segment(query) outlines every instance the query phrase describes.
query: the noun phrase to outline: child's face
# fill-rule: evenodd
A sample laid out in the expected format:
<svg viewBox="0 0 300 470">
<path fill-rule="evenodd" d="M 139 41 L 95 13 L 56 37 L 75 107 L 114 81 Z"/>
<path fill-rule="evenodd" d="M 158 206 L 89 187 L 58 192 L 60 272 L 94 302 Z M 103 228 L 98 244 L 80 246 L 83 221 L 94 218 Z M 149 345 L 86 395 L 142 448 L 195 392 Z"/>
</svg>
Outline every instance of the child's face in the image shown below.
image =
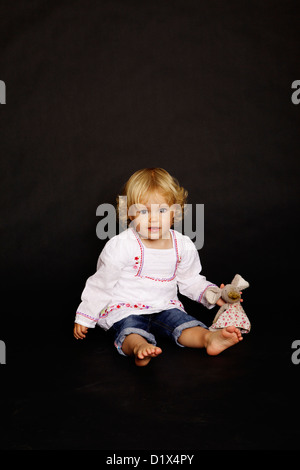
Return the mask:
<svg viewBox="0 0 300 470">
<path fill-rule="evenodd" d="M 155 240 L 163 238 L 167 239 L 170 237 L 169 230 L 173 223 L 174 215 L 173 211 L 171 211 L 167 201 L 163 195 L 158 192 L 150 194 L 142 204 L 137 204 L 134 209 L 129 211 L 129 217 L 133 222 L 135 230 L 144 238 Z"/>
</svg>

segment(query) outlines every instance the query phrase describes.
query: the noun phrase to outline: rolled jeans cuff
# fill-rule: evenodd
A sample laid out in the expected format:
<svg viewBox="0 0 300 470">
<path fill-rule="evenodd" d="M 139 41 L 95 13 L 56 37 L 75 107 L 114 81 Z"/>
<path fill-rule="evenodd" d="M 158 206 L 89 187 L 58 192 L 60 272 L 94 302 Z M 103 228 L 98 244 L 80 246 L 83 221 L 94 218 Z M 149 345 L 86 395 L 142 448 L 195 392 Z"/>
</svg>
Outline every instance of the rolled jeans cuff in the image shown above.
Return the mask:
<svg viewBox="0 0 300 470">
<path fill-rule="evenodd" d="M 122 330 L 115 340 L 114 344 L 120 354 L 124 356 L 128 356 L 122 351 L 122 346 L 126 336 L 133 333 L 138 334 L 143 337 L 150 343 L 156 346 L 156 341 L 154 335 L 142 329 L 129 327 Z"/>
<path fill-rule="evenodd" d="M 177 345 L 181 347 L 185 347 L 185 346 L 179 343 L 178 340 L 183 331 L 183 330 L 197 326 L 204 327 L 202 328 L 208 329 L 208 327 L 203 323 L 197 320 L 193 320 L 195 321 L 190 321 L 182 324 L 175 328 L 173 332 L 173 336 L 175 341 Z"/>
</svg>

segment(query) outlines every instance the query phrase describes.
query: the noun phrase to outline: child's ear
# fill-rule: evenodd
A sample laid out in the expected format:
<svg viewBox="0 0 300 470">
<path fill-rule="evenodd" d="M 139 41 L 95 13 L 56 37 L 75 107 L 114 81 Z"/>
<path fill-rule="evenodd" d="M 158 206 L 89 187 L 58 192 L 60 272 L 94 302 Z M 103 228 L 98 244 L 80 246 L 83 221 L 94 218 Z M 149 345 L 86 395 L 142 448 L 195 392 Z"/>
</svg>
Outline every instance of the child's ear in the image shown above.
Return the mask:
<svg viewBox="0 0 300 470">
<path fill-rule="evenodd" d="M 130 219 L 132 221 L 136 218 L 138 209 L 137 208 L 135 204 L 131 205 L 128 209 L 127 213 L 128 215 L 128 219 Z"/>
</svg>

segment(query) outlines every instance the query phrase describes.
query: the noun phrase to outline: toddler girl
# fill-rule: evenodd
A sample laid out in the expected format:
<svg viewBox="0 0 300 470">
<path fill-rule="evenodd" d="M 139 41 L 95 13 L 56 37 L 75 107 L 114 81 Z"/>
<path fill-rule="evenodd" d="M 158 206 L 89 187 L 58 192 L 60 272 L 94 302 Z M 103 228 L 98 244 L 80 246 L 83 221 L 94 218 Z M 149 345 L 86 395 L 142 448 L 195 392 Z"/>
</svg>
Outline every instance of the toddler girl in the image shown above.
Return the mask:
<svg viewBox="0 0 300 470">
<path fill-rule="evenodd" d="M 209 309 L 213 307 L 206 299 L 206 292 L 215 285 L 200 274 L 202 268 L 197 249 L 189 237 L 171 228 L 176 220 L 182 216 L 188 192 L 179 185 L 178 181 L 162 168 L 147 168 L 135 172 L 125 184 L 122 197 L 117 199 L 117 207 L 119 218 L 125 217 L 127 221 L 127 229 L 110 239 L 106 244 L 99 257 L 96 273 L 87 280 L 75 318 L 74 335 L 76 339 L 85 339 L 88 329 L 98 325 L 106 330 L 112 328 L 115 333 L 115 345 L 119 353 L 126 356 L 133 356 L 138 367 L 147 365 L 151 359 L 161 354 L 162 350 L 156 344 L 156 337 L 162 335 L 170 337 L 180 347 L 205 348 L 209 355 L 216 355 L 243 339 L 240 330 L 232 326 L 216 331 L 210 331 L 204 324 L 187 313 L 177 296 L 178 292 L 203 305 Z M 221 298 L 216 304 L 223 305 Z"/>
</svg>

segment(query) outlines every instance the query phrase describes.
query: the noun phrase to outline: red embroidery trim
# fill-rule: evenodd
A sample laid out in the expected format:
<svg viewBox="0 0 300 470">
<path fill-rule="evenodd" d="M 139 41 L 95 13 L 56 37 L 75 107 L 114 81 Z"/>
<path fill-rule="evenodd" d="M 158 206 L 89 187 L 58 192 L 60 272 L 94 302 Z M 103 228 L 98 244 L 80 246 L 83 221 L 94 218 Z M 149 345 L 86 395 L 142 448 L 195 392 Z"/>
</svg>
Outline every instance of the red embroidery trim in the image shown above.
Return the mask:
<svg viewBox="0 0 300 470">
<path fill-rule="evenodd" d="M 146 278 L 154 281 L 163 282 L 168 282 L 172 281 L 175 277 L 176 275 L 178 264 L 179 264 L 181 260 L 179 256 L 178 249 L 177 237 L 176 236 L 174 230 L 170 229 L 171 233 L 173 239 L 175 252 L 176 254 L 176 262 L 174 271 L 173 275 L 169 278 L 155 278 L 148 276 L 143 276 L 141 275 L 143 267 L 144 261 L 144 248 L 142 243 L 138 234 L 135 230 L 132 229 L 133 232 L 139 245 L 141 254 L 140 258 L 138 257 L 134 257 L 135 261 L 140 259 L 139 263 L 139 268 L 135 276 L 136 277 Z M 137 267 L 135 264 L 134 268 L 137 269 Z"/>
</svg>

